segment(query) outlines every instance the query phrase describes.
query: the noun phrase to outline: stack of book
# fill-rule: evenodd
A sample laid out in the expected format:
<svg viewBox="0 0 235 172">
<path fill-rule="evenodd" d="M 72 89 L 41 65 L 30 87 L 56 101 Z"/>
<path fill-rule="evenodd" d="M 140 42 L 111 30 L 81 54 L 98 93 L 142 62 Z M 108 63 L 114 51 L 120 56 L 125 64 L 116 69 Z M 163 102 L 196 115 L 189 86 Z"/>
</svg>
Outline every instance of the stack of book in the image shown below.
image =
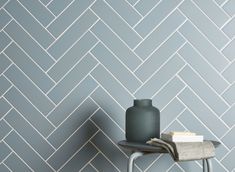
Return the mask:
<svg viewBox="0 0 235 172">
<path fill-rule="evenodd" d="M 171 131 L 173 132 L 163 133 L 161 135 L 161 139 L 165 141 L 176 142 L 203 142 L 203 135 L 197 135 L 196 133 L 188 132 L 181 132 Z"/>
</svg>

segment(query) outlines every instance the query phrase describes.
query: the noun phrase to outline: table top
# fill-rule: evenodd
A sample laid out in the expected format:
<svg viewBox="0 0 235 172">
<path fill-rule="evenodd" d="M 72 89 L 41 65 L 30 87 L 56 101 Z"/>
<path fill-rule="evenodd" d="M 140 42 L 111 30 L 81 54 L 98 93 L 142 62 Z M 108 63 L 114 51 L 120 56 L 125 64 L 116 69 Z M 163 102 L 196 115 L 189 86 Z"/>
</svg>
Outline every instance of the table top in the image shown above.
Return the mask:
<svg viewBox="0 0 235 172">
<path fill-rule="evenodd" d="M 118 142 L 118 145 L 129 150 L 134 151 L 138 151 L 148 153 L 167 153 L 169 152 L 164 149 L 160 147 L 154 146 L 147 144 L 143 143 L 129 142 L 125 140 L 121 140 L 123 141 Z M 220 144 L 220 142 L 216 141 L 210 141 L 215 145 L 213 146 L 218 147 Z"/>
</svg>

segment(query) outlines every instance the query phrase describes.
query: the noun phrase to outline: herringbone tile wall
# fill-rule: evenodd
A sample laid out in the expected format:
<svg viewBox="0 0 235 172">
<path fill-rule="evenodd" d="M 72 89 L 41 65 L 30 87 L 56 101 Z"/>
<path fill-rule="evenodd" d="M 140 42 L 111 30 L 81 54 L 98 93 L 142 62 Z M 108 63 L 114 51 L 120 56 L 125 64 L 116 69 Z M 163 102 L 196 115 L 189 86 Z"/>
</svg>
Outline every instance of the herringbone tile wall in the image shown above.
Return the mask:
<svg viewBox="0 0 235 172">
<path fill-rule="evenodd" d="M 125 138 L 125 109 L 132 105 L 133 98 L 152 98 L 154 105 L 161 110 L 161 131 L 172 130 L 189 130 L 204 134 L 207 139 L 219 140 L 222 144 L 216 151 L 217 155 L 213 162 L 215 172 L 230 172 L 234 170 L 235 154 L 235 83 L 235 0 L 0 0 L 0 19 L 0 172 L 6 172 L 10 171 L 23 172 L 33 171 L 38 172 L 50 172 L 54 171 L 69 172 L 77 171 L 88 172 L 99 171 L 103 172 L 126 171 L 127 160 L 129 153 L 121 150 L 116 143 Z M 136 164 L 135 171 L 162 172 L 201 172 L 201 162 L 174 163 L 168 155 L 154 155 L 139 159 Z"/>
</svg>

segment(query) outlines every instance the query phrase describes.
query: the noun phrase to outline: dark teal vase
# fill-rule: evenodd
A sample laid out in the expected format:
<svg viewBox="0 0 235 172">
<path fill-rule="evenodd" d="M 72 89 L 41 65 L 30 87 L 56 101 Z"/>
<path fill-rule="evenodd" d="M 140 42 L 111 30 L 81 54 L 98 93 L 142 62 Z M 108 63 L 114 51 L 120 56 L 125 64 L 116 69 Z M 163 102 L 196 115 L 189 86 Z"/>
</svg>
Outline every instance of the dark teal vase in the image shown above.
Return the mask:
<svg viewBox="0 0 235 172">
<path fill-rule="evenodd" d="M 130 142 L 136 142 L 145 143 L 151 138 L 155 138 L 153 137 L 159 138 L 160 136 L 160 113 L 158 109 L 156 107 L 152 106 L 152 100 L 150 99 L 138 99 L 134 100 L 134 106 L 131 107 L 126 110 L 126 140 Z"/>
</svg>

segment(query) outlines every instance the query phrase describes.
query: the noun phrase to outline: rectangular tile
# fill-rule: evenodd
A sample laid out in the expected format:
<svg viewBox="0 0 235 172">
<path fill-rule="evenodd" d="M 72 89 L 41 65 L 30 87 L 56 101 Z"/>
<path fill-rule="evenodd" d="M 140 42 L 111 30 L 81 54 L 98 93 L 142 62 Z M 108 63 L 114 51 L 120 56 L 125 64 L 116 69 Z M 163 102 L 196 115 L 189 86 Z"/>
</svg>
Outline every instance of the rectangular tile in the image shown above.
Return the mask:
<svg viewBox="0 0 235 172">
<path fill-rule="evenodd" d="M 45 5 L 46 5 L 52 0 L 39 0 Z"/>
<path fill-rule="evenodd" d="M 225 111 L 225 113 L 222 117 L 221 119 L 230 127 L 231 127 L 235 124 L 235 120 L 234 116 L 235 112 L 235 106 L 234 104 L 231 108 L 230 107 L 226 113 Z"/>
<path fill-rule="evenodd" d="M 171 101 L 178 93 L 179 92 L 182 90 L 185 85 L 181 80 L 176 77 L 174 77 L 168 84 L 164 86 L 162 90 L 155 95 L 152 100 L 153 100 L 153 105 L 154 103 L 157 107 L 157 108 L 161 109 Z"/>
<path fill-rule="evenodd" d="M 203 79 L 205 79 L 208 84 L 213 88 L 214 88 L 216 92 L 220 94 L 221 93 L 227 88 L 228 84 L 224 78 L 222 77 L 220 73 L 219 73 L 212 67 L 206 61 L 201 55 L 197 53 L 195 49 L 189 44 L 185 44 L 179 51 L 178 53 L 197 71 Z"/>
<path fill-rule="evenodd" d="M 124 0 L 114 1 L 110 0 L 106 0 L 106 1 L 120 16 L 131 26 L 135 25 L 141 18 L 141 16 L 137 11 L 136 13 L 135 8 L 132 7 L 128 2 Z"/>
<path fill-rule="evenodd" d="M 57 148 L 74 132 L 93 114 L 98 107 L 92 100 L 88 98 L 61 124 L 48 138 L 47 140 L 56 148 Z"/>
<path fill-rule="evenodd" d="M 221 141 L 217 139 L 210 130 L 209 130 L 194 116 L 189 110 L 185 110 L 178 118 L 178 119 L 189 131 L 204 135 L 204 139 L 209 140 L 214 140 Z M 228 151 L 225 147 L 224 145 L 220 145 L 215 151 L 216 151 L 216 157 L 219 159 L 221 159 Z"/>
<path fill-rule="evenodd" d="M 49 2 L 51 3 L 47 6 L 50 11 L 55 15 L 57 16 L 58 15 L 74 0 L 65 0 L 67 1 L 61 0 L 54 0 Z"/>
<path fill-rule="evenodd" d="M 132 70 L 134 70 L 141 62 L 141 60 L 124 44 L 123 43 L 108 27 L 101 21 L 99 21 L 93 26 L 91 30 L 107 47 L 123 62 L 126 66 Z"/>
<path fill-rule="evenodd" d="M 180 48 L 185 41 L 179 34 L 179 33 L 176 32 L 162 45 L 140 66 L 135 72 L 135 73 L 142 81 L 146 81 L 165 61 Z"/>
<path fill-rule="evenodd" d="M 234 168 L 234 163 L 231 163 L 235 161 L 235 149 L 234 149 L 221 161 L 224 166 L 229 170 L 232 171 Z"/>
<path fill-rule="evenodd" d="M 85 164 L 89 162 L 95 155 L 98 151 L 97 150 L 92 144 L 88 142 L 79 152 L 77 152 L 75 156 L 59 171 L 64 172 L 76 172 L 81 170 Z"/>
<path fill-rule="evenodd" d="M 11 152 L 11 151 L 5 143 L 1 141 L 0 144 L 0 162 L 2 162 Z"/>
<path fill-rule="evenodd" d="M 205 14 L 220 28 L 229 18 L 227 14 L 217 5 L 213 1 L 207 0 L 194 0 L 194 1 Z"/>
<path fill-rule="evenodd" d="M 232 18 L 222 29 L 227 36 L 231 39 L 234 37 L 235 33 L 234 27 L 235 25 L 235 18 Z"/>
<path fill-rule="evenodd" d="M 125 111 L 120 105 L 116 103 L 114 99 L 112 99 L 100 86 L 91 96 L 92 99 L 108 114 L 124 131 L 125 129 Z"/>
<path fill-rule="evenodd" d="M 57 39 L 55 43 L 48 49 L 48 51 L 55 59 L 59 59 L 64 53 L 69 48 L 94 24 L 95 21 L 96 23 L 97 18 L 93 12 L 89 10 L 88 10 L 69 28 L 68 29 L 62 36 Z"/>
<path fill-rule="evenodd" d="M 94 0 L 77 0 L 79 1 L 74 1 L 64 12 L 51 23 L 47 29 L 56 37 L 57 37 L 75 21 L 77 17 L 78 17 L 90 6 L 93 1 Z"/>
<path fill-rule="evenodd" d="M 152 78 L 141 87 L 135 94 L 136 98 L 148 98 L 152 97 L 154 93 L 158 91 L 162 86 L 182 68 L 184 64 L 183 59 L 182 61 L 178 55 L 174 55 L 158 72 L 154 74 Z"/>
<path fill-rule="evenodd" d="M 47 54 L 47 52 L 42 49 L 39 44 L 38 44 L 14 21 L 12 21 L 4 30 L 9 34 L 12 39 L 24 49 L 27 53 L 43 70 L 47 70 L 54 62 L 51 57 Z"/>
<path fill-rule="evenodd" d="M 33 16 L 45 27 L 46 26 L 55 18 L 51 12 L 41 3 L 38 1 L 32 1 L 24 0 L 20 0 L 20 4 L 21 2 L 25 8 L 26 7 Z"/>
<path fill-rule="evenodd" d="M 179 97 L 194 114 L 198 116 L 198 117 L 203 123 L 207 125 L 210 130 L 218 137 L 221 137 L 227 130 L 228 129 L 222 121 L 209 109 L 200 101 L 192 91 L 187 88 L 179 95 Z"/>
<path fill-rule="evenodd" d="M 5 119 L 14 129 L 17 132 L 36 150 L 42 157 L 42 158 L 47 159 L 54 151 L 53 147 L 31 126 L 19 113 L 14 110 L 12 110 L 6 115 Z M 41 125 L 43 125 L 42 123 Z"/>
<path fill-rule="evenodd" d="M 228 107 L 228 105 L 212 90 L 196 73 L 188 66 L 186 66 L 179 74 L 179 75 L 194 91 L 206 104 L 210 106 L 215 113 L 219 116 L 225 112 Z"/>
<path fill-rule="evenodd" d="M 228 1 L 224 4 L 222 8 L 231 16 L 233 16 L 235 13 L 235 1 L 234 0 L 230 0 Z"/>
<path fill-rule="evenodd" d="M 80 171 L 82 172 L 98 172 L 89 164 L 87 165 L 85 165 L 87 166 Z"/>
<path fill-rule="evenodd" d="M 190 21 L 196 25 L 196 26 L 218 49 L 220 49 L 229 41 L 228 39 L 222 31 L 217 28 L 215 24 L 211 22 L 211 20 L 205 15 L 190 1 L 184 1 L 180 6 L 180 8 L 179 9 L 187 16 Z M 214 4 L 212 1 L 211 4 Z M 205 4 L 205 2 L 202 3 Z M 206 26 L 205 24 L 206 22 Z"/>
<path fill-rule="evenodd" d="M 63 56 L 48 72 L 49 75 L 57 82 L 73 67 L 75 63 L 81 59 L 92 47 L 96 44 L 97 40 L 90 32 L 88 32 L 64 55 Z"/>
<path fill-rule="evenodd" d="M 230 149 L 234 148 L 235 144 L 235 140 L 231 138 L 233 138 L 235 134 L 235 127 L 231 128 L 231 129 L 222 139 L 223 143 Z"/>
<path fill-rule="evenodd" d="M 68 73 L 68 75 L 61 80 L 48 94 L 48 95 L 55 104 L 59 103 L 79 82 L 94 68 L 97 63 L 97 61 L 89 54 L 87 55 Z"/>
<path fill-rule="evenodd" d="M 0 7 L 1 7 L 9 0 L 1 0 L 0 3 Z"/>
<path fill-rule="evenodd" d="M 1 39 L 0 46 L 0 52 L 2 52 L 7 45 L 11 42 L 11 40 L 2 30 L 0 33 L 0 41 Z"/>
<path fill-rule="evenodd" d="M 39 68 L 28 56 L 28 55 L 23 52 L 15 43 L 13 43 L 4 51 L 7 56 L 25 73 L 45 94 L 54 84 L 53 81 L 46 75 L 44 71 Z"/>
<path fill-rule="evenodd" d="M 1 164 L 0 165 L 0 171 L 3 172 L 10 172 L 10 170 L 5 166 L 7 165 Z"/>
<path fill-rule="evenodd" d="M 212 44 L 200 33 L 197 30 L 191 23 L 187 21 L 179 30 L 194 47 L 211 63 L 220 73 L 228 63 L 228 61 Z"/>
<path fill-rule="evenodd" d="M 234 61 L 223 71 L 222 75 L 232 84 L 235 80 L 235 75 L 234 77 L 235 69 L 235 61 Z"/>
<path fill-rule="evenodd" d="M 1 53 L 0 56 L 0 73 L 4 73 L 3 72 L 11 63 L 11 62 L 5 55 Z"/>
<path fill-rule="evenodd" d="M 23 97 L 23 96 L 16 88 L 12 87 L 7 93 L 5 96 L 5 97 L 14 107 L 16 109 L 22 114 L 23 114 L 26 119 L 45 137 L 49 135 L 54 128 L 44 117 L 39 111 L 32 106 L 28 100 Z"/>
<path fill-rule="evenodd" d="M 47 165 L 30 147 L 24 142 L 17 133 L 13 131 L 10 135 L 7 136 L 5 140 L 8 145 L 26 162 L 34 171 L 41 172 L 43 171 L 48 172 L 53 172 L 52 168 Z"/>
<path fill-rule="evenodd" d="M 160 0 L 147 0 L 149 1 L 144 0 L 140 0 L 135 4 L 134 8 L 135 7 L 137 11 L 138 9 L 138 12 L 144 16 L 156 5 L 158 4 Z"/>
<path fill-rule="evenodd" d="M 155 162 L 148 170 L 150 172 L 155 172 L 156 170 L 157 168 L 158 170 L 164 172 L 162 171 L 167 171 L 173 163 L 174 162 L 170 156 L 169 154 L 163 154 L 163 156 L 162 156 L 156 161 Z"/>
<path fill-rule="evenodd" d="M 0 120 L 11 108 L 11 106 L 5 99 L 1 98 L 0 99 Z"/>
<path fill-rule="evenodd" d="M 0 140 L 1 140 L 11 131 L 11 127 L 2 119 L 1 121 L 0 119 Z"/>
<path fill-rule="evenodd" d="M 132 102 L 133 98 L 133 96 L 125 90 L 125 89 L 122 85 L 109 74 L 109 72 L 100 65 L 98 66 L 97 66 L 95 70 L 92 71 L 91 75 L 107 90 L 115 99 L 118 102 L 125 108 L 129 107 Z M 110 84 L 111 83 L 113 84 Z"/>
<path fill-rule="evenodd" d="M 222 52 L 226 57 L 227 58 L 231 61 L 235 59 L 234 52 L 235 54 L 235 49 L 234 48 L 235 44 L 235 40 L 232 40 L 222 51 Z"/>
<path fill-rule="evenodd" d="M 197 161 L 191 161 L 187 162 L 179 162 L 180 167 L 184 170 L 186 171 L 190 170 L 190 172 L 197 172 L 202 171 L 202 168 L 195 162 Z"/>
<path fill-rule="evenodd" d="M 92 50 L 91 52 L 102 64 L 103 65 L 119 80 L 130 92 L 134 92 L 141 84 L 141 82 L 137 79 L 135 75 L 134 75 L 117 59 L 102 43 L 98 43 Z"/>
<path fill-rule="evenodd" d="M 133 5 L 139 0 L 126 0 L 132 5 Z"/>
<path fill-rule="evenodd" d="M 43 114 L 47 114 L 54 106 L 52 102 L 33 84 L 15 65 L 12 65 L 5 73 L 6 77 L 13 82 L 16 87 L 36 106 Z"/>
<path fill-rule="evenodd" d="M 8 89 L 11 87 L 11 83 L 7 80 L 5 76 L 1 75 L 0 78 L 0 98 L 7 90 Z"/>
<path fill-rule="evenodd" d="M 121 171 L 126 171 L 127 163 L 127 158 L 112 142 L 108 139 L 107 138 L 102 132 L 98 132 L 95 137 L 92 138 L 91 142 L 96 145 L 109 160 Z M 114 155 L 116 156 L 113 156 Z"/>
<path fill-rule="evenodd" d="M 178 11 L 175 11 L 162 23 L 150 34 L 145 38 L 143 42 L 142 41 L 135 50 L 135 51 L 142 59 L 146 59 L 159 45 L 161 45 L 164 40 L 171 34 L 185 21 L 185 17 Z"/>
<path fill-rule="evenodd" d="M 120 37 L 130 48 L 134 48 L 141 40 L 140 36 L 132 30 L 132 28 L 128 25 L 116 14 L 114 12 L 103 0 L 97 0 L 91 8 L 97 14 L 116 34 L 120 36 Z"/>
<path fill-rule="evenodd" d="M 11 19 L 11 18 L 2 8 L 0 11 L 0 30 L 2 30 L 5 26 Z"/>
<path fill-rule="evenodd" d="M 70 137 L 66 143 L 62 146 L 48 159 L 48 163 L 56 170 L 57 170 L 83 145 L 98 129 L 89 121 L 87 121 L 81 128 L 74 133 L 72 137 Z"/>
<path fill-rule="evenodd" d="M 99 155 L 95 157 L 91 162 L 92 165 L 99 171 L 107 172 L 110 171 L 114 172 L 118 172 L 118 171 L 105 157 L 101 154 L 97 154 Z"/>
<path fill-rule="evenodd" d="M 170 13 L 174 10 L 181 1 L 182 0 L 173 0 L 175 1 L 168 0 L 164 0 L 166 1 L 162 1 L 146 16 L 145 17 L 135 28 L 136 31 L 143 37 L 145 37 L 150 32 Z M 144 3 L 149 3 L 145 1 Z"/>
<path fill-rule="evenodd" d="M 5 8 L 14 18 L 17 22 L 19 22 L 22 27 L 29 32 L 29 34 L 33 36 L 40 44 L 42 46 L 45 48 L 47 48 L 54 40 L 54 39 L 49 32 L 34 19 L 29 12 L 26 11 L 18 1 L 9 1 L 5 7 Z M 47 18 L 49 17 L 48 15 Z M 43 12 L 42 10 L 41 12 Z"/>
<path fill-rule="evenodd" d="M 235 103 L 235 93 L 234 95 L 235 89 L 235 84 L 233 83 L 222 95 L 225 100 L 231 105 Z"/>
<path fill-rule="evenodd" d="M 12 171 L 25 172 L 31 172 L 31 170 L 18 156 L 14 153 L 12 153 L 4 162 Z"/>
</svg>

